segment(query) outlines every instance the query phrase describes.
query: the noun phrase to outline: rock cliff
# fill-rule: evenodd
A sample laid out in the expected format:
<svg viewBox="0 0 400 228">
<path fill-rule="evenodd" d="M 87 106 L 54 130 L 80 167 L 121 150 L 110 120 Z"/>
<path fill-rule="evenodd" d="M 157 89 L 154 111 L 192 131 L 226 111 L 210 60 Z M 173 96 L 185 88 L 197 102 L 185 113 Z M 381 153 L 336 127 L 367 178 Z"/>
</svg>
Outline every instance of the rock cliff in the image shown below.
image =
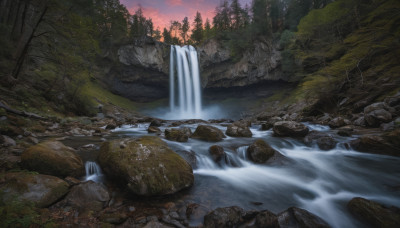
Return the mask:
<svg viewBox="0 0 400 228">
<path fill-rule="evenodd" d="M 240 60 L 235 63 L 231 58 L 229 49 L 220 42 L 215 39 L 211 39 L 196 48 L 199 56 L 201 73 L 202 87 L 206 89 L 216 89 L 236 87 L 244 87 L 268 81 L 287 81 L 287 79 L 280 69 L 281 55 L 278 49 L 278 45 L 266 39 L 260 39 L 255 42 L 252 49 L 246 50 Z M 168 97 L 168 82 L 170 46 L 147 37 L 139 40 L 132 44 L 121 46 L 118 50 L 117 54 L 118 64 L 111 69 L 108 75 L 108 83 L 114 92 L 133 100 L 144 101 Z"/>
</svg>

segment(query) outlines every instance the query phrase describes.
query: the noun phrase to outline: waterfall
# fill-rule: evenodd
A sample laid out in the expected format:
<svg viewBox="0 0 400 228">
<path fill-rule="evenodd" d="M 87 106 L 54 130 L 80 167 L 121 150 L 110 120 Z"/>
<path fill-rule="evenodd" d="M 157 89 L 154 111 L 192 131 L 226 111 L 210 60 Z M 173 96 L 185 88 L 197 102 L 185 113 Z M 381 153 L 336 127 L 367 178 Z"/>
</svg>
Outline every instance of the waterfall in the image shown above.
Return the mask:
<svg viewBox="0 0 400 228">
<path fill-rule="evenodd" d="M 201 118 L 202 108 L 201 90 L 199 69 L 197 52 L 193 46 L 187 46 L 181 47 L 177 45 L 172 45 L 170 55 L 170 109 L 171 111 L 177 119 Z"/>
<path fill-rule="evenodd" d="M 97 182 L 101 182 L 102 173 L 99 165 L 95 162 L 91 161 L 87 161 L 85 164 L 86 175 L 85 179 L 86 181 L 91 180 Z"/>
</svg>

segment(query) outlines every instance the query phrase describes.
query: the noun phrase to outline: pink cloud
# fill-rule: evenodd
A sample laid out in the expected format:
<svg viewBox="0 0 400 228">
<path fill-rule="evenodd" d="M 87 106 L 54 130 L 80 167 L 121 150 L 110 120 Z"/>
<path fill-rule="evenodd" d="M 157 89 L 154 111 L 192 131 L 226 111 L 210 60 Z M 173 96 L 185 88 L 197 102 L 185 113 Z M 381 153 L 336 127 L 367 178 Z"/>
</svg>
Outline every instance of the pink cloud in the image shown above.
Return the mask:
<svg viewBox="0 0 400 228">
<path fill-rule="evenodd" d="M 168 0 L 166 1 L 167 5 L 173 6 L 182 5 L 182 0 Z"/>
</svg>

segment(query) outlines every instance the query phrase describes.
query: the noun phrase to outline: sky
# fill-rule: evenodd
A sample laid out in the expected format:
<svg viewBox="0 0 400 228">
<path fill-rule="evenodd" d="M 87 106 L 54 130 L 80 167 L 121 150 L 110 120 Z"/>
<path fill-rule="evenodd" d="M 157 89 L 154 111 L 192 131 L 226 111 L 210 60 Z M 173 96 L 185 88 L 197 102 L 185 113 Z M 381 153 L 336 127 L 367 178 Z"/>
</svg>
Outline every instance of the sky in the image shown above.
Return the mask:
<svg viewBox="0 0 400 228">
<path fill-rule="evenodd" d="M 170 21 L 173 20 L 177 20 L 181 22 L 185 16 L 187 16 L 191 25 L 192 25 L 194 17 L 197 11 L 201 13 L 204 24 L 208 17 L 212 24 L 212 19 L 215 14 L 215 9 L 219 4 L 221 0 L 120 0 L 121 3 L 125 5 L 132 15 L 137 10 L 139 5 L 141 5 L 143 9 L 144 16 L 147 18 L 152 18 L 155 30 L 158 26 L 161 30 L 165 27 L 169 27 Z M 250 5 L 251 0 L 238 0 L 244 6 L 247 2 Z"/>
</svg>

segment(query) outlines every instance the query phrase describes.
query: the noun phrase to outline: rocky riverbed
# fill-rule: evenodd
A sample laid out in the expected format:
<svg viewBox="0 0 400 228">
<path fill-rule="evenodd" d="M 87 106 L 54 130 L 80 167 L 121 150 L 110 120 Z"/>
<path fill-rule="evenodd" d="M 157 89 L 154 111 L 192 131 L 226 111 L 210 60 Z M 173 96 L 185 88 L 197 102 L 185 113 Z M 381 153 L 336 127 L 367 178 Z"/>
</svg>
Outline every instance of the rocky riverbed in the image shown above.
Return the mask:
<svg viewBox="0 0 400 228">
<path fill-rule="evenodd" d="M 310 117 L 295 113 L 269 114 L 263 113 L 248 119 L 236 121 L 226 119 L 216 120 L 185 120 L 173 121 L 129 114 L 115 107 L 106 109 L 96 117 L 78 117 L 62 119 L 34 119 L 3 112 L 1 116 L 1 174 L 0 183 L 3 226 L 15 221 L 21 223 L 26 220 L 29 224 L 92 227 L 276 227 L 395 227 L 400 224 L 399 159 L 400 152 L 399 99 L 390 98 L 382 102 L 369 105 L 362 112 L 351 117 L 327 115 Z M 96 178 L 89 178 L 85 171 L 86 162 L 97 162 L 101 170 Z"/>
</svg>

